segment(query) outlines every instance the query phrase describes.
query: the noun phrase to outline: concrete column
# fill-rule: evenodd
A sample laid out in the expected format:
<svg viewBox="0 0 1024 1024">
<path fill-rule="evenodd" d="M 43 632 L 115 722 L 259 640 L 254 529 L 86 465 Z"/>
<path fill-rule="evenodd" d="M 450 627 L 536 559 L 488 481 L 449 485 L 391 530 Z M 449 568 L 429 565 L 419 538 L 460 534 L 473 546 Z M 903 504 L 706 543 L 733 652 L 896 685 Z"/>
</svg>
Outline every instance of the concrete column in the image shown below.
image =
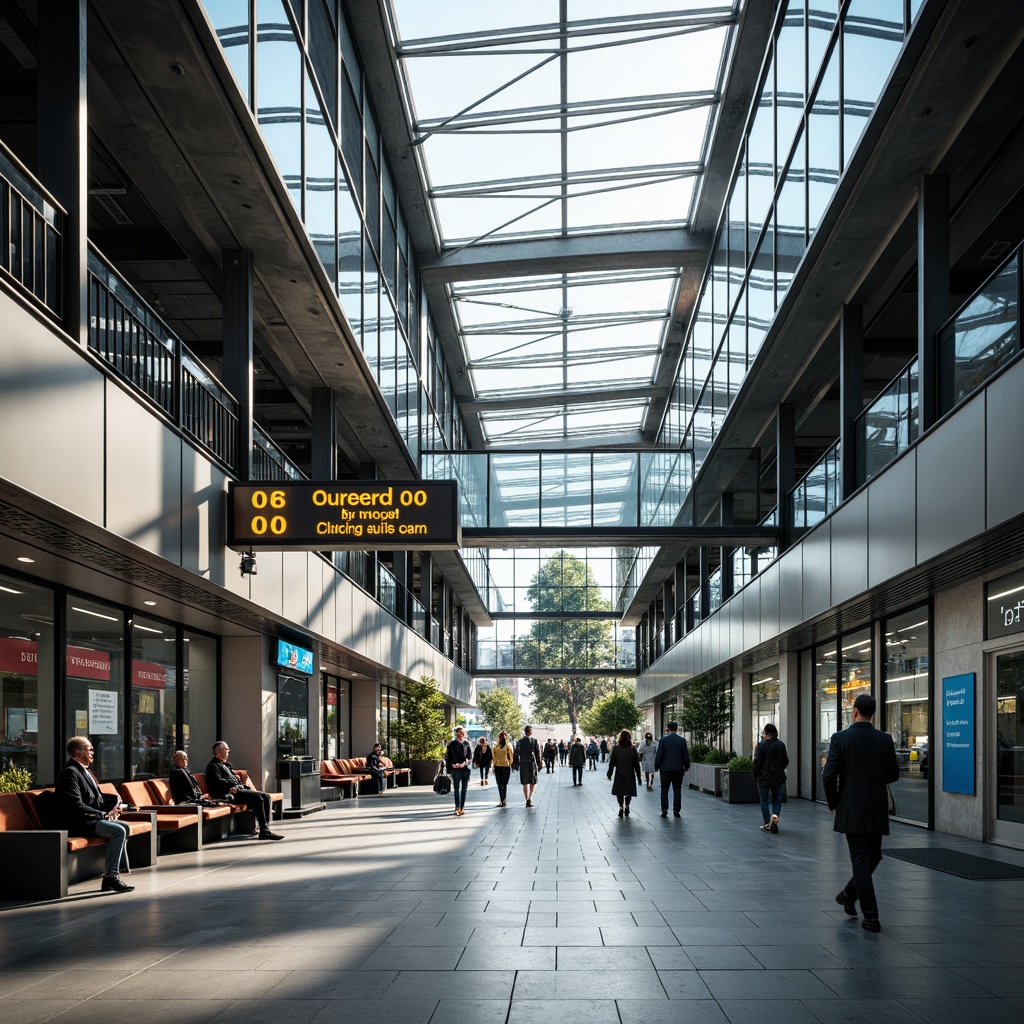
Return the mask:
<svg viewBox="0 0 1024 1024">
<path fill-rule="evenodd" d="M 787 746 L 791 764 L 787 772 L 789 779 L 787 788 L 789 797 L 810 795 L 804 787 L 802 778 L 804 765 L 807 755 L 800 740 L 800 699 L 799 676 L 799 654 L 787 651 L 779 656 L 780 703 L 779 720 L 776 724 L 779 730 L 780 737 Z M 810 756 L 814 757 L 814 752 L 810 751 Z"/>
<path fill-rule="evenodd" d="M 335 395 L 333 389 L 325 387 L 313 387 L 311 391 L 312 447 L 312 476 L 313 480 L 334 481 L 337 477 L 336 437 L 337 433 L 337 408 Z"/>
<path fill-rule="evenodd" d="M 859 452 L 855 430 L 856 419 L 863 410 L 863 373 L 864 349 L 863 326 L 863 307 L 858 304 L 844 304 L 841 311 L 840 332 L 840 500 L 846 500 L 864 479 L 862 460 L 863 453 Z"/>
<path fill-rule="evenodd" d="M 261 636 L 225 636 L 221 642 L 221 676 L 220 717 L 222 734 L 216 738 L 226 740 L 231 748 L 230 760 L 235 765 L 248 771 L 257 787 L 277 790 L 276 769 L 277 737 L 277 673 L 269 658 L 268 640 Z M 212 752 L 196 750 L 194 759 L 198 771 L 207 762 Z"/>
<path fill-rule="evenodd" d="M 41 23 L 37 38 L 37 134 L 38 172 L 41 183 L 66 210 L 67 217 L 62 230 L 63 264 L 61 274 L 63 327 L 72 338 L 84 346 L 88 340 L 87 257 L 88 152 L 87 133 L 87 0 L 51 0 L 45 8 L 45 28 Z"/>
<path fill-rule="evenodd" d="M 752 675 L 748 672 L 737 672 L 734 678 L 733 694 L 734 704 L 733 727 L 733 746 L 738 756 L 751 756 L 753 749 L 751 742 L 752 736 L 752 698 L 751 685 Z"/>
<path fill-rule="evenodd" d="M 240 480 L 247 481 L 253 478 L 253 334 L 254 280 L 252 251 L 244 249 L 223 252 L 223 382 L 238 402 L 238 415 L 234 468 Z"/>
<path fill-rule="evenodd" d="M 950 200 L 948 175 L 927 175 L 922 178 L 919 188 L 918 213 L 918 259 L 917 263 L 919 396 L 920 428 L 922 432 L 934 424 L 940 414 L 939 392 L 940 380 L 937 332 L 949 315 L 950 291 Z"/>
<path fill-rule="evenodd" d="M 792 406 L 780 404 L 777 411 L 776 454 L 776 470 L 779 532 L 779 554 L 790 547 L 792 514 L 790 508 L 789 495 L 796 482 L 795 475 L 795 414 Z"/>
<path fill-rule="evenodd" d="M 378 737 L 378 725 L 380 702 L 380 684 L 378 680 L 366 680 L 361 679 L 351 681 L 351 739 L 350 756 L 355 757 L 365 756 L 372 748 Z"/>
</svg>

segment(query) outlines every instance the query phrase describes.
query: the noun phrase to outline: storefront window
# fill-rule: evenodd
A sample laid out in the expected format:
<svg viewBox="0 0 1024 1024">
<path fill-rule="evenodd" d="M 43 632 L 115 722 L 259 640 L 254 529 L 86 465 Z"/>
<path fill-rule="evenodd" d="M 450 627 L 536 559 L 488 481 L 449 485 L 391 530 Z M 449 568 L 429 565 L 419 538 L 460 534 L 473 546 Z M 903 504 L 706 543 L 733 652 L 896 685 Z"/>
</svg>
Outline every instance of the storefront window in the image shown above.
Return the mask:
<svg viewBox="0 0 1024 1024">
<path fill-rule="evenodd" d="M 823 799 L 820 782 L 820 772 L 825 762 L 831 736 L 838 728 L 837 688 L 838 674 L 838 648 L 834 642 L 815 649 L 814 658 L 814 739 L 816 758 L 813 774 L 815 781 L 815 792 L 818 799 Z"/>
<path fill-rule="evenodd" d="M 998 656 L 996 663 L 996 773 L 997 780 L 996 801 L 997 835 L 1002 835 L 1006 829 L 999 826 L 1004 823 L 1018 826 L 1024 824 L 1024 652 L 1015 652 Z M 1009 833 L 1016 843 L 1021 842 L 1019 829 Z"/>
<path fill-rule="evenodd" d="M 845 728 L 852 723 L 853 704 L 857 696 L 863 693 L 870 694 L 872 678 L 872 645 L 870 628 L 866 628 L 843 638 L 840 676 L 842 680 L 841 695 L 841 728 Z"/>
<path fill-rule="evenodd" d="M 0 771 L 13 766 L 30 772 L 34 784 L 50 781 L 40 778 L 40 765 L 44 766 L 47 777 L 53 761 L 54 597 L 51 591 L 0 575 Z"/>
<path fill-rule="evenodd" d="M 920 607 L 885 622 L 884 695 L 885 720 L 875 724 L 891 733 L 900 765 L 900 780 L 891 786 L 897 816 L 924 823 L 928 822 L 929 712 L 930 675 L 928 658 L 929 642 L 929 620 L 927 607 Z"/>
<path fill-rule="evenodd" d="M 751 751 L 760 739 L 765 725 L 770 723 L 779 727 L 780 697 L 779 665 L 773 665 L 754 674 L 751 684 L 752 740 Z M 739 752 L 745 754 L 749 752 Z"/>
<path fill-rule="evenodd" d="M 133 620 L 132 629 L 131 702 L 132 715 L 131 778 L 142 779 L 163 776 L 170 771 L 170 756 L 177 747 L 177 707 L 176 630 L 174 626 L 137 615 Z"/>
<path fill-rule="evenodd" d="M 322 746 L 324 758 L 350 757 L 348 752 L 349 686 L 345 681 L 337 677 L 326 675 L 324 685 L 323 741 Z"/>
<path fill-rule="evenodd" d="M 381 699 L 378 729 L 378 739 L 388 757 L 394 758 L 398 756 L 399 750 L 397 739 L 394 733 L 394 726 L 400 718 L 400 695 L 398 690 L 382 684 L 380 688 Z"/>
<path fill-rule="evenodd" d="M 300 677 L 281 673 L 278 677 L 278 756 L 304 755 L 309 752 L 308 737 L 308 681 L 306 677 Z"/>
<path fill-rule="evenodd" d="M 67 678 L 64 740 L 79 735 L 87 736 L 94 746 L 95 760 L 92 766 L 93 773 L 102 781 L 120 781 L 125 778 L 126 750 L 126 719 L 124 702 L 125 652 L 125 624 L 121 609 L 70 594 L 67 599 L 67 632 L 65 649 Z"/>
</svg>

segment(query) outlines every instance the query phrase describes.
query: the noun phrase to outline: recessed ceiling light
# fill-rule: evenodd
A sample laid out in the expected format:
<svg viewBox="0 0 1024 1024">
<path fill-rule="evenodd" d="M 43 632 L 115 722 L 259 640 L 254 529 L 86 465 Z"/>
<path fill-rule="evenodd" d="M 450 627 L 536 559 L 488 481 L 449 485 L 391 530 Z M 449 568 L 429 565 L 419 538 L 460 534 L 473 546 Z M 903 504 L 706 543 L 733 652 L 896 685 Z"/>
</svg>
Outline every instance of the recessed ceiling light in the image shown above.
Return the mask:
<svg viewBox="0 0 1024 1024">
<path fill-rule="evenodd" d="M 36 561 L 32 558 L 27 556 L 18 556 L 17 561 L 24 563 L 32 564 Z"/>
<path fill-rule="evenodd" d="M 24 592 L 9 587 L 0 585 L 0 591 L 16 595 L 22 594 Z"/>
<path fill-rule="evenodd" d="M 157 602 L 152 600 L 148 600 L 143 602 L 145 606 L 150 606 L 150 607 L 154 606 L 158 603 Z"/>
</svg>

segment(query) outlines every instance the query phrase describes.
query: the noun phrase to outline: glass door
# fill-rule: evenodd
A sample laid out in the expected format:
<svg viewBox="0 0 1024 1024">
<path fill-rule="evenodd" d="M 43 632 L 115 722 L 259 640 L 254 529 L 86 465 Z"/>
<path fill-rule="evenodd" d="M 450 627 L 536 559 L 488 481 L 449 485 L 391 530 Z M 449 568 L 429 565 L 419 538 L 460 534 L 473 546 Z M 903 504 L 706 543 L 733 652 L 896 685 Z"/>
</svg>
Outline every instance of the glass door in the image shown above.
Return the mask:
<svg viewBox="0 0 1024 1024">
<path fill-rule="evenodd" d="M 995 656 L 995 743 L 989 745 L 993 752 L 990 758 L 990 773 L 994 781 L 990 788 L 994 789 L 992 831 L 992 840 L 1024 848 L 1024 650 Z M 996 764 L 991 764 L 992 755 Z"/>
</svg>

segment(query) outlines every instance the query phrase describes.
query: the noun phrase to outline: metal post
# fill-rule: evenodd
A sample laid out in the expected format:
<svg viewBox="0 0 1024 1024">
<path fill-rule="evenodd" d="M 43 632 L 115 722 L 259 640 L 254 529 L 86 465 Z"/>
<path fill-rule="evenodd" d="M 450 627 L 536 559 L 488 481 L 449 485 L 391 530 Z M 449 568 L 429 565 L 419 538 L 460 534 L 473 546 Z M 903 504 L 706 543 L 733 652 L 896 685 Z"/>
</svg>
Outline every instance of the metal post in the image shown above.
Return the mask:
<svg viewBox="0 0 1024 1024">
<path fill-rule="evenodd" d="M 920 427 L 923 432 L 932 426 L 942 413 L 939 404 L 940 381 L 937 332 L 949 315 L 950 289 L 950 211 L 949 180 L 947 175 L 926 175 L 921 180 L 918 203 L 918 373 Z"/>
<path fill-rule="evenodd" d="M 238 403 L 237 439 L 234 466 L 237 475 L 241 481 L 251 480 L 253 475 L 253 417 L 254 395 L 253 332 L 254 280 L 252 251 L 245 249 L 225 251 L 223 257 L 223 379 L 226 386 Z"/>
<path fill-rule="evenodd" d="M 856 421 L 863 409 L 863 362 L 864 358 L 863 307 L 858 304 L 844 304 L 841 311 L 840 334 L 840 501 L 848 498 L 862 481 L 858 472 L 858 445 L 856 435 Z"/>
</svg>

